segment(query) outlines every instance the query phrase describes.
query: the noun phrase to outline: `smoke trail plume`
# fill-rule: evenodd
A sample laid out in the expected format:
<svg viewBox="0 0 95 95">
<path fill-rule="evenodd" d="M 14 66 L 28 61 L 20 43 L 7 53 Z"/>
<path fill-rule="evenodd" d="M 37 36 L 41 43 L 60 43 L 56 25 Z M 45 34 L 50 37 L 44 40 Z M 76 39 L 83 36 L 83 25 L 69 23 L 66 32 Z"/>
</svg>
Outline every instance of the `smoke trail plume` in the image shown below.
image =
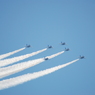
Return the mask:
<svg viewBox="0 0 95 95">
<path fill-rule="evenodd" d="M 0 55 L 0 59 L 2 59 L 14 54 L 21 51 L 25 49 L 26 48 L 20 48 L 22 49 L 15 50 L 15 51 L 4 54 Z"/>
<path fill-rule="evenodd" d="M 19 63 L 14 65 L 3 68 L 0 69 L 1 74 L 0 72 L 0 78 L 2 78 L 10 75 L 21 71 L 31 67 L 45 61 L 44 58 L 39 58 L 41 59 L 37 59 L 26 62 Z M 55 54 L 54 54 L 50 56 L 46 56 L 50 59 L 53 58 L 65 52 L 63 51 L 60 52 Z"/>
<path fill-rule="evenodd" d="M 25 82 L 29 81 L 33 79 L 35 79 L 42 76 L 49 74 L 55 71 L 67 66 L 79 60 L 80 59 L 75 59 L 77 60 L 74 60 L 65 64 L 53 67 L 54 68 L 50 68 L 42 71 L 31 73 L 30 73 L 20 76 L 8 79 L 0 81 L 0 90 L 5 89 L 10 87 L 15 86 L 19 84 L 21 84 Z"/>
<path fill-rule="evenodd" d="M 3 60 L 0 61 L 0 67 L 5 66 L 11 64 L 15 62 L 18 62 L 19 61 L 27 58 L 33 56 L 42 52 L 48 49 L 46 48 L 41 50 L 28 54 L 24 55 L 23 55 L 16 57 Z"/>
</svg>

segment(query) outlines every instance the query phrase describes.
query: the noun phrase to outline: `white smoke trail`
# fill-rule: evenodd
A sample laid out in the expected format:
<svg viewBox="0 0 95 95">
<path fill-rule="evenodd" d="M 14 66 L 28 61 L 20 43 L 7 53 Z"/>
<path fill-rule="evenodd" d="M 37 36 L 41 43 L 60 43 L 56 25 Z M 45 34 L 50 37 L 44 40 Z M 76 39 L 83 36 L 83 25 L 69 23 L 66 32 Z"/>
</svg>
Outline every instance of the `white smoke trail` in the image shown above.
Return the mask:
<svg viewBox="0 0 95 95">
<path fill-rule="evenodd" d="M 53 67 L 54 68 L 50 68 L 42 71 L 31 73 L 30 73 L 20 76 L 8 79 L 0 81 L 0 90 L 5 89 L 10 87 L 15 86 L 19 84 L 21 84 L 25 82 L 29 81 L 33 79 L 35 79 L 42 76 L 49 74 L 55 71 L 67 66 L 79 60 L 80 59 L 75 59 L 77 60 L 74 60 L 65 64 Z"/>
<path fill-rule="evenodd" d="M 0 59 L 2 59 L 14 54 L 21 51 L 25 49 L 26 48 L 20 48 L 22 49 L 15 50 L 15 51 L 4 54 L 0 55 Z"/>
<path fill-rule="evenodd" d="M 24 55 L 23 55 L 16 57 L 3 60 L 0 61 L 0 67 L 5 66 L 11 64 L 15 62 L 18 62 L 19 61 L 27 58 L 33 56 L 42 52 L 48 49 L 46 48 L 41 50 L 28 54 Z"/>
<path fill-rule="evenodd" d="M 10 75 L 21 71 L 28 68 L 38 64 L 45 61 L 44 58 L 39 58 L 41 59 L 36 59 L 31 61 L 20 63 L 10 66 L 3 68 L 0 69 L 0 78 L 2 78 Z M 54 54 L 50 56 L 48 56 L 49 59 L 53 58 L 65 52 L 63 51 L 60 52 L 55 54 Z"/>
</svg>

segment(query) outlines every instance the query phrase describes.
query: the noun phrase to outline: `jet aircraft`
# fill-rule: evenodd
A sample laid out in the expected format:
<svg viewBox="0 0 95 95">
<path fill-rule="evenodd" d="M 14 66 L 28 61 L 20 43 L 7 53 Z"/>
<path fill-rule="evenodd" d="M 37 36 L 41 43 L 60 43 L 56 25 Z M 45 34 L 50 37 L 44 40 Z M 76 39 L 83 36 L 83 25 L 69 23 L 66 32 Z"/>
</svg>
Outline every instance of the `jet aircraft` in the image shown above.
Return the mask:
<svg viewBox="0 0 95 95">
<path fill-rule="evenodd" d="M 48 45 L 48 49 L 53 48 L 53 47 Z"/>
<path fill-rule="evenodd" d="M 32 45 L 27 45 L 26 43 L 26 48 L 32 47 L 30 46 Z"/>
<path fill-rule="evenodd" d="M 69 48 L 65 48 L 65 51 L 69 51 L 70 49 Z"/>
<path fill-rule="evenodd" d="M 80 55 L 80 59 L 84 59 L 85 57 Z"/>
<path fill-rule="evenodd" d="M 48 60 L 50 58 L 44 57 L 44 60 Z"/>
<path fill-rule="evenodd" d="M 66 45 L 66 43 L 65 42 L 61 42 L 61 45 Z"/>
</svg>

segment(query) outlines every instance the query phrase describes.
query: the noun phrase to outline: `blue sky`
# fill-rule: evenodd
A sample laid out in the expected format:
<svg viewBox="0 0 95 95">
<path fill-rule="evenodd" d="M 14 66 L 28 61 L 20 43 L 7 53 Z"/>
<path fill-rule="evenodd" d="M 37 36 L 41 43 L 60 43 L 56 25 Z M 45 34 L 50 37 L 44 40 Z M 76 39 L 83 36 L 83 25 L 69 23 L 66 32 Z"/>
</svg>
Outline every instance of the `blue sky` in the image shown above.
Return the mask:
<svg viewBox="0 0 95 95">
<path fill-rule="evenodd" d="M 27 44 L 31 44 L 33 48 L 26 49 L 20 52 L 8 57 L 9 58 L 10 58 L 33 52 L 47 47 L 47 45 L 52 45 L 54 48 L 46 51 L 35 56 L 26 59 L 19 62 L 22 62 L 39 58 L 56 53 L 62 51 L 65 47 L 69 47 L 70 51 L 58 56 L 58 57 L 51 59 L 40 64 L 13 75 L 9 76 L 3 79 L 7 79 L 13 77 L 14 77 L 28 73 L 32 73 L 35 72 L 49 68 L 62 64 L 64 64 L 68 62 L 78 58 L 80 54 L 81 55 L 84 55 L 86 58 L 66 67 L 48 75 L 39 78 L 11 88 L 3 90 L 0 91 L 0 95 L 95 95 L 95 61 L 94 57 L 95 41 L 94 43 L 95 37 L 95 1 L 93 0 L 0 0 L 0 45 L 0 55 L 19 49 L 23 47 Z M 61 46 L 60 43 L 62 41 L 67 43 L 67 45 L 65 46 Z"/>
</svg>

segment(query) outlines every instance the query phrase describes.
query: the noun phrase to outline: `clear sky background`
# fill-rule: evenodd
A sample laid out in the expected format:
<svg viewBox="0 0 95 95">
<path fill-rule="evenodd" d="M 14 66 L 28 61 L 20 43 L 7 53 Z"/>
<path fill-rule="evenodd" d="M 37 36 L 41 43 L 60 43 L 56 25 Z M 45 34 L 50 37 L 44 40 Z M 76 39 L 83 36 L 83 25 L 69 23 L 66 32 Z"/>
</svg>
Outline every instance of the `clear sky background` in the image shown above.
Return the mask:
<svg viewBox="0 0 95 95">
<path fill-rule="evenodd" d="M 10 78 L 25 74 L 30 73 L 36 72 L 42 70 L 66 63 L 76 59 L 80 56 L 78 55 L 84 55 L 86 58 L 68 66 L 53 73 L 47 75 L 27 82 L 17 86 L 6 89 L 0 91 L 0 95 L 95 95 L 95 49 L 95 0 L 0 0 L 0 55 L 19 49 L 23 47 L 27 44 L 31 44 L 33 46 L 30 48 L 28 48 L 20 52 L 8 57 L 9 58 L 29 53 L 46 48 L 48 44 L 49 45 L 52 45 L 54 48 L 46 51 L 35 56 L 31 57 L 19 62 L 16 63 L 18 63 L 39 58 L 53 54 L 62 51 L 65 47 L 70 48 L 70 51 L 44 62 L 40 64 L 13 75 L 0 79 L 1 80 Z M 67 45 L 65 46 L 61 46 L 60 43 L 62 41 L 67 43 Z"/>
</svg>

